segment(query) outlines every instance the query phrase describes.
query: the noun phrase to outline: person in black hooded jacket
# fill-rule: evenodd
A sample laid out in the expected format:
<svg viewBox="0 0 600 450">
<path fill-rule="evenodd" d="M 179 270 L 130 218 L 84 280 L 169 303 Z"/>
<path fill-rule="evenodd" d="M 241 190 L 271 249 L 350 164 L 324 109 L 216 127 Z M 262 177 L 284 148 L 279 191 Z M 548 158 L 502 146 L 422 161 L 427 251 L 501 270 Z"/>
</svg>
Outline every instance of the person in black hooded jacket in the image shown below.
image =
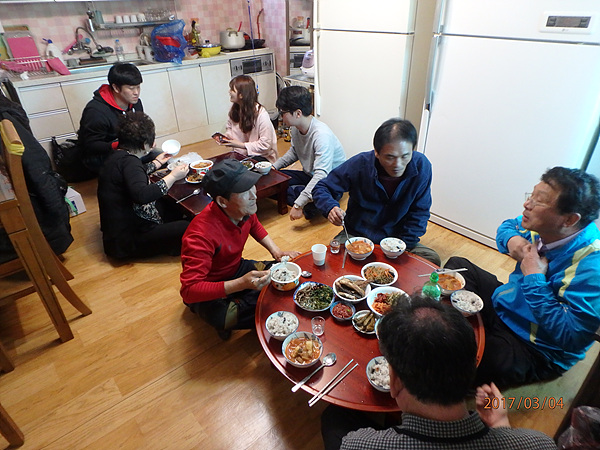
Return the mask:
<svg viewBox="0 0 600 450">
<path fill-rule="evenodd" d="M 118 147 L 117 133 L 120 121 L 128 111 L 143 112 L 143 106 L 139 97 L 142 80 L 142 76 L 138 68 L 130 63 L 119 62 L 112 66 L 108 74 L 108 84 L 104 84 L 94 92 L 92 100 L 86 105 L 82 114 L 78 136 L 79 143 L 82 149 L 82 163 L 91 171 L 98 174 L 105 161 Z"/>
<path fill-rule="evenodd" d="M 64 197 L 67 189 L 66 181 L 52 169 L 49 156 L 33 135 L 24 109 L 17 103 L 13 102 L 0 93 L 0 118 L 10 120 L 13 124 L 23 143 L 25 150 L 22 157 L 22 161 L 25 178 L 33 207 L 42 231 L 54 252 L 58 255 L 64 253 L 73 241 L 71 232 L 69 209 Z M 5 262 L 18 258 L 8 236 L 4 230 L 0 228 L 0 262 Z"/>
</svg>

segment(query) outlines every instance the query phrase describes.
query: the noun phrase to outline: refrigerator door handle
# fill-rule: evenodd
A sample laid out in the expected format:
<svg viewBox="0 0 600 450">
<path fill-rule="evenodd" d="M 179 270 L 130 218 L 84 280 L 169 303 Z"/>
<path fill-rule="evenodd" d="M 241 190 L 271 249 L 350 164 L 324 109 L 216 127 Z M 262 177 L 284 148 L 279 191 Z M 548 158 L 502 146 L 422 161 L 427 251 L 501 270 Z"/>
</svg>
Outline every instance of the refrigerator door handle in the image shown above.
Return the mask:
<svg viewBox="0 0 600 450">
<path fill-rule="evenodd" d="M 315 67 L 314 82 L 314 105 L 315 115 L 320 118 L 321 112 L 321 107 L 320 84 L 320 67 L 321 67 L 319 59 L 320 55 L 320 30 L 314 30 L 313 35 L 314 44 L 313 49 L 315 61 L 314 63 Z M 317 8 L 315 5 L 315 10 Z"/>
</svg>

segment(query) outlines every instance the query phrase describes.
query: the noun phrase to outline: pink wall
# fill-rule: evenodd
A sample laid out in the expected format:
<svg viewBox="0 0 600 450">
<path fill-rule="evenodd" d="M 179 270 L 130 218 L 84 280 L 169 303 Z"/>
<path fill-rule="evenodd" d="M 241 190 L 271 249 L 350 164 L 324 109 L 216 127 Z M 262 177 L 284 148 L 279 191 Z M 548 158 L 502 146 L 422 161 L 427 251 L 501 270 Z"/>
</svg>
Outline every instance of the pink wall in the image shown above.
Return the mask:
<svg viewBox="0 0 600 450">
<path fill-rule="evenodd" d="M 87 17 L 86 12 L 88 2 L 59 2 L 58 3 L 0 4 L 0 19 L 3 25 L 27 24 L 38 45 L 38 49 L 43 53 L 45 47 L 41 38 L 51 38 L 61 50 L 73 42 L 75 27 L 85 24 Z M 242 21 L 242 31 L 250 33 L 250 25 L 247 0 L 177 0 L 176 11 L 177 17 L 186 21 L 186 32 L 190 30 L 191 18 L 197 17 L 202 39 L 207 39 L 214 43 L 219 42 L 219 32 L 231 27 L 236 29 Z M 275 50 L 276 68 L 282 75 L 287 74 L 287 66 L 284 60 L 287 36 L 284 0 L 250 0 L 251 20 L 254 37 L 258 39 L 257 17 L 261 9 L 265 9 L 260 16 L 260 37 L 266 40 L 265 45 Z M 114 22 L 114 15 L 135 14 L 144 11 L 149 8 L 174 9 L 173 2 L 158 0 L 124 0 L 108 2 L 96 2 L 94 6 L 102 11 L 105 22 Z M 120 39 L 126 53 L 134 53 L 139 39 L 139 29 L 100 30 L 96 32 L 96 39 L 100 44 L 114 47 L 114 39 Z M 301 9 L 310 0 L 289 0 Z M 150 33 L 152 28 L 145 28 L 145 32 Z M 300 15 L 309 16 L 310 14 L 301 12 Z"/>
</svg>

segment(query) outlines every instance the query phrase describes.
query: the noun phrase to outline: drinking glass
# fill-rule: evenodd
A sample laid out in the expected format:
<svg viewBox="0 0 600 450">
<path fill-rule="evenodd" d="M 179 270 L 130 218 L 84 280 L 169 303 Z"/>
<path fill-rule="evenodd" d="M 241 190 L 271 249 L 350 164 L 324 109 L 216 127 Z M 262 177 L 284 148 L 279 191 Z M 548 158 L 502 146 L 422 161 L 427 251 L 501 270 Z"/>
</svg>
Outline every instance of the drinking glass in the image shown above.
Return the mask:
<svg viewBox="0 0 600 450">
<path fill-rule="evenodd" d="M 330 241 L 330 249 L 332 254 L 336 254 L 339 253 L 340 249 L 340 243 L 338 240 L 334 239 Z"/>
<path fill-rule="evenodd" d="M 321 316 L 316 316 L 311 319 L 311 324 L 313 333 L 318 336 L 321 336 L 324 332 L 325 319 Z"/>
</svg>

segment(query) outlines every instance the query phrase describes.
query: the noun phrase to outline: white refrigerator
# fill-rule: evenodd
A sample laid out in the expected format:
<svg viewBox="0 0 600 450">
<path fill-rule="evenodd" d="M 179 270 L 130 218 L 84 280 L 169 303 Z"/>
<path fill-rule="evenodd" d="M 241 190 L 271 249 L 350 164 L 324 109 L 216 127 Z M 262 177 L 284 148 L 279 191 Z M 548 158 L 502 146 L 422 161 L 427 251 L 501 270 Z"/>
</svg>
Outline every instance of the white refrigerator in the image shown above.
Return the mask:
<svg viewBox="0 0 600 450">
<path fill-rule="evenodd" d="M 418 146 L 432 162 L 433 170 L 431 220 L 494 248 L 496 229 L 503 220 L 515 217 L 522 212 L 525 192 L 530 192 L 546 169 L 558 165 L 582 169 L 596 145 L 596 131 L 600 123 L 600 3 L 596 0 L 447 0 L 438 2 L 438 30 L 433 35 L 428 86 Z M 599 176 L 598 163 L 588 165 Z M 591 161 L 597 161 L 597 155 L 592 155 Z"/>
<path fill-rule="evenodd" d="M 415 19 L 416 0 L 314 0 L 313 44 L 315 59 L 315 116 L 329 126 L 340 140 L 348 157 L 372 149 L 372 139 L 377 128 L 387 119 L 404 115 Z"/>
</svg>

